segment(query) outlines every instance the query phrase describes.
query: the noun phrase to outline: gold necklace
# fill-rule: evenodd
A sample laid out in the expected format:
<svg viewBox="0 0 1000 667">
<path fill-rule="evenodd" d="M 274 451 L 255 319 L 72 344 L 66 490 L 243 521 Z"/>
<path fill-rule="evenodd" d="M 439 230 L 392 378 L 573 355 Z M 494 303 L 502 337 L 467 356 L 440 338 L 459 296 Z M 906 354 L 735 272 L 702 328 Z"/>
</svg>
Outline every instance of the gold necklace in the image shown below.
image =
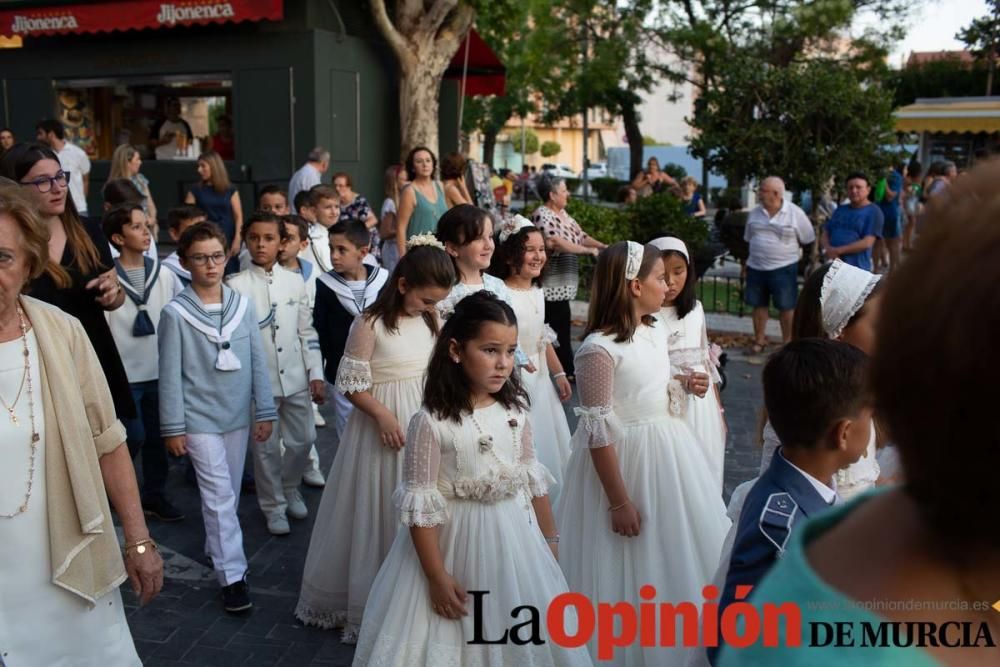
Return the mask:
<svg viewBox="0 0 1000 667">
<path fill-rule="evenodd" d="M 30 354 L 27 337 L 27 324 L 19 302 L 16 308 L 20 324 L 24 361 L 24 374 L 22 378 L 22 387 L 26 381 L 29 410 L 29 416 L 31 428 L 30 441 L 30 451 L 28 475 L 24 500 L 15 512 L 0 514 L 0 518 L 11 519 L 27 511 L 32 491 L 38 442 L 40 437 L 36 430 L 33 391 L 30 366 Z M 13 414 L 13 408 L 7 408 L 11 415 L 11 421 L 16 426 L 18 422 Z"/>
</svg>

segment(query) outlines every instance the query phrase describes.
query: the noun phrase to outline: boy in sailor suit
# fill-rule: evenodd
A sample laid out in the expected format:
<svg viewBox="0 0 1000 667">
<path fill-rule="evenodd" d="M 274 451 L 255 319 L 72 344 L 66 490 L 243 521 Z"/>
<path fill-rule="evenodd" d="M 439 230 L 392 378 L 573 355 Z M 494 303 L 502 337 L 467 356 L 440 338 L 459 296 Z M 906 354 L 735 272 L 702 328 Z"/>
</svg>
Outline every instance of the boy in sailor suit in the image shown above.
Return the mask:
<svg viewBox="0 0 1000 667">
<path fill-rule="evenodd" d="M 873 426 L 871 400 L 865 389 L 866 355 L 851 345 L 835 340 L 814 338 L 793 341 L 773 355 L 763 371 L 764 401 L 769 418 L 782 444 L 767 469 L 748 492 L 739 521 L 719 606 L 719 619 L 727 606 L 738 599 L 745 600 L 750 595 L 746 591 L 757 584 L 782 554 L 791 532 L 806 519 L 817 515 L 838 502 L 834 479 L 836 471 L 857 461 L 866 451 Z M 709 660 L 716 665 L 719 650 L 708 649 Z"/>
<path fill-rule="evenodd" d="M 330 230 L 329 241 L 333 270 L 320 275 L 317 280 L 314 313 L 314 325 L 319 336 L 325 368 L 326 379 L 331 383 L 335 382 L 339 364 L 344 351 L 349 331 L 354 318 L 375 301 L 388 280 L 388 271 L 366 263 L 371 235 L 364 223 L 356 221 L 336 223 Z M 353 406 L 342 393 L 333 391 L 333 399 L 338 437 L 342 434 Z"/>
<path fill-rule="evenodd" d="M 262 336 L 274 400 L 278 414 L 278 424 L 267 441 L 253 448 L 253 459 L 258 502 L 272 534 L 282 535 L 290 533 L 288 518 L 303 519 L 309 514 L 299 490 L 299 484 L 308 465 L 309 452 L 316 436 L 311 402 L 323 402 L 325 390 L 319 343 L 314 327 L 306 289 L 301 277 L 286 270 L 277 264 L 280 248 L 288 237 L 282 218 L 272 213 L 257 212 L 244 225 L 243 235 L 252 260 L 248 269 L 230 277 L 227 283 L 231 288 L 249 298 L 254 305 Z"/>
<path fill-rule="evenodd" d="M 163 270 L 155 255 L 148 257 L 143 254 L 151 245 L 151 235 L 141 203 L 135 202 L 113 207 L 104 214 L 102 225 L 105 236 L 120 254 L 114 264 L 122 288 L 128 297 L 120 308 L 105 313 L 111 332 L 122 358 L 139 417 L 126 420 L 127 442 L 133 460 L 142 450 L 142 505 L 145 514 L 166 522 L 182 520 L 185 516 L 169 502 L 165 493 L 168 474 L 168 458 L 160 434 L 158 379 L 159 375 L 157 329 L 164 306 L 183 289 L 179 279 L 170 270 Z"/>
</svg>

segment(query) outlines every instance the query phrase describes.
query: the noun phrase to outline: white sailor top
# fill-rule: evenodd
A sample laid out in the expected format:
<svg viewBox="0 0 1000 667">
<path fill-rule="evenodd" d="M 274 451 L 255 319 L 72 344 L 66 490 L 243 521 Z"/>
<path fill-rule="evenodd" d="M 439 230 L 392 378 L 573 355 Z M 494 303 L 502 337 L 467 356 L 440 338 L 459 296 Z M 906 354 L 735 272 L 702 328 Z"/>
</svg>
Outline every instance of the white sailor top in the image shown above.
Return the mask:
<svg viewBox="0 0 1000 667">
<path fill-rule="evenodd" d="M 312 323 L 312 312 L 305 286 L 300 276 L 276 264 L 270 272 L 252 263 L 247 270 L 230 276 L 227 281 L 228 286 L 250 299 L 254 308 L 268 365 L 273 396 L 290 396 L 307 390 L 309 381 L 323 379 L 322 362 L 318 337 Z"/>
</svg>

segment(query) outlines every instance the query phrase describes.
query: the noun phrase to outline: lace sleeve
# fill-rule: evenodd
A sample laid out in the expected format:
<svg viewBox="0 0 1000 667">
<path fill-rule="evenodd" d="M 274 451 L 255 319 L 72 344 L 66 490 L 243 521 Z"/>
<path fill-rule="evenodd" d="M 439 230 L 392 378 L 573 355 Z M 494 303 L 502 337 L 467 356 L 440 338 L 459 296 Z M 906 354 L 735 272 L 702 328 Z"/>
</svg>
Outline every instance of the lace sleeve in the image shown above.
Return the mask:
<svg viewBox="0 0 1000 667">
<path fill-rule="evenodd" d="M 559 347 L 558 337 L 554 330 L 546 322 L 543 326 L 542 333 L 539 345 L 539 350 L 543 352 L 547 346 L 551 344 L 555 347 Z"/>
<path fill-rule="evenodd" d="M 578 352 L 575 359 L 577 386 L 580 392 L 580 407 L 573 409 L 579 420 L 571 441 L 572 448 L 582 447 L 597 448 L 604 447 L 621 441 L 624 435 L 624 430 L 613 409 L 613 396 L 615 364 L 609 353 L 598 345 L 585 345 Z"/>
<path fill-rule="evenodd" d="M 448 518 L 446 500 L 437 487 L 438 475 L 441 463 L 440 443 L 435 430 L 433 422 L 429 414 L 421 409 L 410 421 L 406 441 L 402 482 L 393 495 L 393 502 L 399 510 L 401 522 L 408 526 L 431 527 L 445 523 Z"/>
<path fill-rule="evenodd" d="M 547 496 L 550 486 L 556 483 L 555 479 L 546 467 L 537 460 L 534 449 L 533 440 L 533 435 L 530 423 L 525 413 L 525 423 L 521 433 L 521 454 L 519 463 L 524 466 L 527 476 L 529 493 L 532 497 Z"/>
<path fill-rule="evenodd" d="M 373 323 L 362 316 L 357 316 L 353 322 L 346 342 L 344 354 L 339 364 L 335 384 L 336 389 L 343 393 L 357 393 L 369 390 L 373 382 L 370 363 L 374 350 L 375 342 L 375 334 Z"/>
</svg>

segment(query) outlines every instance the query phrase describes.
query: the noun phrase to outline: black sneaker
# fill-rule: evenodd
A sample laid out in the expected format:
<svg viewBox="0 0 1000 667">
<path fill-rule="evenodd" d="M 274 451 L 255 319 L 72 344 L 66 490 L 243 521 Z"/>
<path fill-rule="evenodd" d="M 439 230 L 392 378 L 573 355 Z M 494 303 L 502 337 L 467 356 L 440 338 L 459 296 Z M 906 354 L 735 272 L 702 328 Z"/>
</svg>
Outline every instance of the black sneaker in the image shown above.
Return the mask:
<svg viewBox="0 0 1000 667">
<path fill-rule="evenodd" d="M 252 608 L 252 603 L 249 596 L 249 588 L 245 578 L 227 586 L 222 587 L 223 606 L 226 612 L 233 613 L 243 612 Z"/>
<path fill-rule="evenodd" d="M 184 519 L 185 515 L 162 496 L 155 496 L 142 500 L 142 507 L 145 515 L 155 518 L 163 522 L 176 522 Z"/>
</svg>

